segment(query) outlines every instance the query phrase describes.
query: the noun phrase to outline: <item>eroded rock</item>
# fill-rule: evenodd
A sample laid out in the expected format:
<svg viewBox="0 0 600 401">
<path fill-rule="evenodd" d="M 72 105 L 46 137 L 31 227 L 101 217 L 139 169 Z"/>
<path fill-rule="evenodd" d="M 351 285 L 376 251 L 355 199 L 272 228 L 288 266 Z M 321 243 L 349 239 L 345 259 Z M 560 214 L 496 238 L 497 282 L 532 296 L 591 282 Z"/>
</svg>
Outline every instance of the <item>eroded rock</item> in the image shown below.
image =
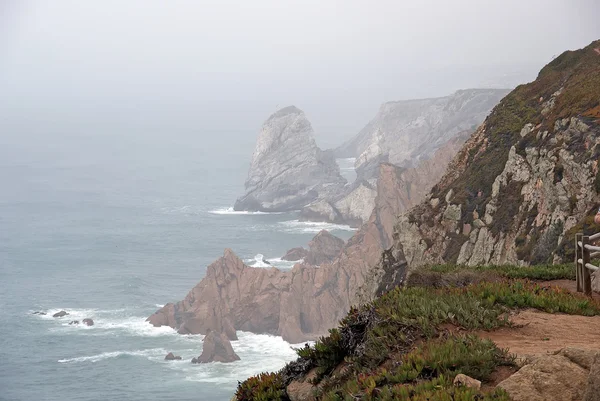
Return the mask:
<svg viewBox="0 0 600 401">
<path fill-rule="evenodd" d="M 201 355 L 196 360 L 196 362 L 192 359 L 192 363 L 202 363 L 217 362 L 227 363 L 236 361 L 240 359 L 238 355 L 234 351 L 226 334 L 222 333 L 217 333 L 214 331 L 210 331 L 203 340 L 203 350 Z"/>
<path fill-rule="evenodd" d="M 586 387 L 588 376 L 588 371 L 565 356 L 558 355 L 545 355 L 536 359 L 530 364 L 526 365 L 507 379 L 497 385 L 506 391 L 513 401 L 574 401 L 581 400 Z"/>
<path fill-rule="evenodd" d="M 317 147 L 311 125 L 303 112 L 294 106 L 289 106 L 276 112 L 264 123 L 258 138 L 245 186 L 246 194 L 237 200 L 234 206 L 234 210 L 244 210 L 274 212 L 297 210 L 319 199 L 328 199 L 341 191 L 347 181 L 341 176 L 332 152 L 323 152 Z"/>
<path fill-rule="evenodd" d="M 305 263 L 313 265 L 320 265 L 334 260 L 340 253 L 344 246 L 344 241 L 325 230 L 321 230 L 308 244 L 309 249 L 304 259 Z"/>
</svg>

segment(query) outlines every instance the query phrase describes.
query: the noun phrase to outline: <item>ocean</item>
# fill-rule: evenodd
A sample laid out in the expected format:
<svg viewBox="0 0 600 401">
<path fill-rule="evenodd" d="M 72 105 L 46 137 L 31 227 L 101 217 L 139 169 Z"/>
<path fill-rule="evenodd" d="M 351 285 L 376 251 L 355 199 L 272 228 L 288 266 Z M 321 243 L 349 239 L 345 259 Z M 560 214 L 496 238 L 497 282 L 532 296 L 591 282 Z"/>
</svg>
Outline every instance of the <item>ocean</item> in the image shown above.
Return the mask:
<svg viewBox="0 0 600 401">
<path fill-rule="evenodd" d="M 202 336 L 183 336 L 166 327 L 154 328 L 144 320 L 165 303 L 181 300 L 204 275 L 206 266 L 222 255 L 225 248 L 231 248 L 251 266 L 266 267 L 263 258 L 282 269 L 290 269 L 292 264 L 278 259 L 290 248 L 306 244 L 322 228 L 347 240 L 354 231 L 347 226 L 299 222 L 296 214 L 233 213 L 231 205 L 241 195 L 257 132 L 154 132 L 150 129 L 133 135 L 130 128 L 97 128 L 70 126 L 61 128 L 41 129 L 30 135 L 19 129 L 5 130 L 0 138 L 0 359 L 0 400 L 20 401 L 43 400 L 230 400 L 239 381 L 262 371 L 277 370 L 296 356 L 292 346 L 279 337 L 238 332 L 239 340 L 231 343 L 242 360 L 230 364 L 212 363 L 192 366 L 190 359 L 202 353 Z M 352 180 L 352 160 L 341 160 L 343 174 Z M 68 325 L 71 320 L 94 319 L 95 326 Z M 183 361 L 163 361 L 168 351 L 183 356 Z M 58 320 L 50 315 L 62 309 L 70 315 Z"/>
</svg>

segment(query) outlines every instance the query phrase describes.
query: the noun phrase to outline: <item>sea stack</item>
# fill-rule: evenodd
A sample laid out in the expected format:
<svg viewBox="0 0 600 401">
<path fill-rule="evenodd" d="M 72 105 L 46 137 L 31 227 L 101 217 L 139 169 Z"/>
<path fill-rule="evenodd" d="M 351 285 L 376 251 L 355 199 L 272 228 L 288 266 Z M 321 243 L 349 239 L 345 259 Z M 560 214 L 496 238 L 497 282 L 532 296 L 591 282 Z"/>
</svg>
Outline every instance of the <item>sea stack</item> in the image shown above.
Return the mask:
<svg viewBox="0 0 600 401">
<path fill-rule="evenodd" d="M 209 331 L 203 341 L 203 350 L 201 355 L 197 358 L 192 358 L 192 363 L 202 363 L 217 362 L 228 363 L 240 360 L 239 356 L 235 353 L 226 334 L 222 333 L 219 334 L 214 331 Z"/>
<path fill-rule="evenodd" d="M 276 112 L 264 123 L 258 138 L 247 179 L 245 183 L 246 194 L 235 202 L 234 210 L 241 210 L 271 212 L 280 212 L 297 210 L 321 198 L 328 198 L 340 192 L 347 182 L 341 175 L 332 152 L 323 152 L 316 144 L 312 127 L 303 111 L 294 106 L 288 106 Z"/>
</svg>

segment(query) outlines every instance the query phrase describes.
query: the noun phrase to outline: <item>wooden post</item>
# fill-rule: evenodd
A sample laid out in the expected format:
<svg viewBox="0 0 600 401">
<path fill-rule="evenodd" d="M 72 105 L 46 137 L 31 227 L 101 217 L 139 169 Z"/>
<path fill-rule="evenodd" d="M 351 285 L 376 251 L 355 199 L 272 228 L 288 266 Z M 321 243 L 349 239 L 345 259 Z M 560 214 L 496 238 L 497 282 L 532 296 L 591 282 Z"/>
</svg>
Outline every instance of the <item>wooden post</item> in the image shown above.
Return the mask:
<svg viewBox="0 0 600 401">
<path fill-rule="evenodd" d="M 591 253 L 587 248 L 586 250 L 586 245 L 590 245 L 589 236 L 584 235 L 582 240 L 583 250 L 582 248 L 583 258 L 583 273 L 582 277 L 583 285 L 583 290 L 586 296 L 592 296 L 591 279 L 590 271 L 585 265 L 591 262 L 590 253 Z"/>
<path fill-rule="evenodd" d="M 582 271 L 581 266 L 577 260 L 582 259 L 582 253 L 579 244 L 582 240 L 583 234 L 578 232 L 575 237 L 575 260 L 576 280 L 576 284 L 577 292 L 583 292 L 582 281 Z"/>
</svg>

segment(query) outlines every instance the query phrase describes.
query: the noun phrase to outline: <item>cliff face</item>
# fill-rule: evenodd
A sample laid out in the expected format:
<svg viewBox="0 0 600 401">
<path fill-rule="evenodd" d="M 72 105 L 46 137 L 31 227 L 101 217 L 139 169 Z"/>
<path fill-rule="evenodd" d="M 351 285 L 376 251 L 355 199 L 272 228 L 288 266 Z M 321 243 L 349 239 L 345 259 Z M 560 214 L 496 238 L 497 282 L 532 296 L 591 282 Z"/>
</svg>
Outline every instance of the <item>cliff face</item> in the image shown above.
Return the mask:
<svg viewBox="0 0 600 401">
<path fill-rule="evenodd" d="M 597 210 L 600 188 L 598 161 L 600 154 L 600 51 L 600 40 L 583 49 L 564 53 L 542 69 L 534 82 L 519 86 L 502 100 L 454 159 L 443 177 L 424 202 L 399 218 L 395 228 L 395 249 L 400 250 L 412 268 L 428 263 L 495 264 L 510 263 L 521 264 L 572 260 L 574 232 L 590 229 L 590 215 Z"/>
<path fill-rule="evenodd" d="M 328 197 L 341 191 L 346 182 L 341 175 L 332 153 L 320 151 L 315 142 L 311 125 L 303 112 L 294 106 L 290 106 L 276 112 L 265 122 L 259 135 L 245 186 L 246 194 L 235 202 L 234 210 L 266 211 L 282 211 L 297 210 L 321 197 Z"/>
<path fill-rule="evenodd" d="M 230 339 L 235 338 L 235 330 L 239 330 L 280 335 L 287 341 L 294 343 L 316 338 L 324 334 L 337 323 L 358 300 L 357 291 L 364 283 L 371 269 L 379 263 L 383 250 L 392 244 L 393 223 L 399 211 L 399 205 L 397 201 L 399 169 L 388 164 L 380 166 L 376 205 L 369 220 L 348 242 L 333 262 L 321 264 L 319 268 L 306 264 L 297 264 L 291 271 L 282 272 L 274 268 L 268 269 L 247 267 L 230 249 L 225 251 L 224 256 L 209 266 L 205 278 L 193 288 L 183 301 L 166 305 L 147 319 L 155 326 L 168 325 L 183 333 L 206 333 L 210 330 L 226 333 Z M 404 265 L 402 259 L 396 262 L 397 271 L 401 271 Z M 393 276 L 399 283 L 403 278 L 403 274 L 398 273 Z"/>
<path fill-rule="evenodd" d="M 380 163 L 389 163 L 410 169 L 403 179 L 406 186 L 402 201 L 406 209 L 421 202 L 430 189 L 441 177 L 447 165 L 467 138 L 483 120 L 492 108 L 508 90 L 470 89 L 457 92 L 450 96 L 440 98 L 402 101 L 385 103 L 372 121 L 351 140 L 334 151 L 338 156 L 356 157 L 355 167 L 357 175 L 356 181 L 332 198 L 322 198 L 302 208 L 301 215 L 303 219 L 347 224 L 358 226 L 367 221 L 374 206 L 377 176 Z"/>
<path fill-rule="evenodd" d="M 399 169 L 398 180 L 399 184 L 397 198 L 398 214 L 420 203 L 444 174 L 449 163 L 461 148 L 470 135 L 472 131 L 464 131 L 455 136 L 438 149 L 429 159 L 421 160 L 416 167 Z M 375 199 L 377 195 L 376 178 L 359 180 L 353 184 L 347 195 L 335 201 L 320 200 L 309 205 L 302 209 L 301 216 L 307 220 L 328 221 L 336 223 L 344 223 L 357 226 L 368 220 L 375 205 Z M 381 159 L 377 159 L 379 164 L 384 163 Z M 380 173 L 374 173 L 375 178 Z"/>
<path fill-rule="evenodd" d="M 509 90 L 485 89 L 469 89 L 459 91 L 449 96 L 438 98 L 390 102 L 383 104 L 377 114 L 355 137 L 334 151 L 340 157 L 357 157 L 355 166 L 358 171 L 364 170 L 363 178 L 368 178 L 377 170 L 372 168 L 372 159 L 384 158 L 390 163 L 404 167 L 414 167 L 422 160 L 431 158 L 434 152 L 459 133 L 465 131 L 473 131 L 484 119 L 501 98 L 507 94 Z"/>
</svg>

